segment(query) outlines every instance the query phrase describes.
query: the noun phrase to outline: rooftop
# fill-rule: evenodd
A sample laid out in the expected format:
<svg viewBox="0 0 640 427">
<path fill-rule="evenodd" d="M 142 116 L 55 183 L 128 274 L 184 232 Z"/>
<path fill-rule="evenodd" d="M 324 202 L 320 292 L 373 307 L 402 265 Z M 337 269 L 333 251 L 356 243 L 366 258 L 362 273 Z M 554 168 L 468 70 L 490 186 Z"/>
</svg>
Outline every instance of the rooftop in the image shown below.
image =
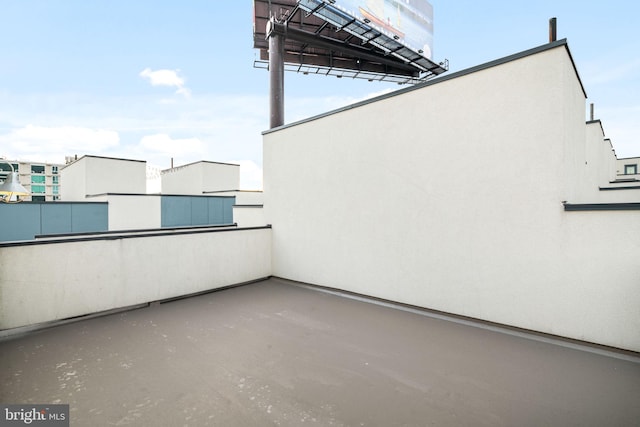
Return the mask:
<svg viewBox="0 0 640 427">
<path fill-rule="evenodd" d="M 0 342 L 1 401 L 27 403 L 70 403 L 71 425 L 267 426 L 332 425 L 338 426 L 457 425 L 633 425 L 640 417 L 640 359 L 637 354 L 619 352 L 495 326 L 273 278 L 260 282 L 101 317 L 97 317 L 3 338 Z"/>
</svg>

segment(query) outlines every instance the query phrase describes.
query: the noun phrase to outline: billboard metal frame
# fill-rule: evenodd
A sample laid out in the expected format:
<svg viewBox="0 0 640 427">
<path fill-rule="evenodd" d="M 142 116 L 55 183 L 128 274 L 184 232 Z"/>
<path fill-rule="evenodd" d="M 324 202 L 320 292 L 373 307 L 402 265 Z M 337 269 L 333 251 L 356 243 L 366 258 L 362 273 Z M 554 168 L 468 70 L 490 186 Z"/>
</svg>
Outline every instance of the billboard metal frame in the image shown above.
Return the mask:
<svg viewBox="0 0 640 427">
<path fill-rule="evenodd" d="M 339 31 L 345 31 L 361 40 L 361 44 L 369 44 L 379 49 L 385 56 L 390 55 L 398 58 L 402 61 L 418 70 L 420 74 L 425 74 L 425 79 L 429 75 L 439 75 L 447 70 L 441 65 L 433 62 L 424 56 L 422 51 L 417 51 L 406 46 L 397 35 L 389 35 L 375 28 L 365 19 L 361 20 L 334 6 L 335 0 L 298 0 L 298 6 L 307 13 L 319 17 L 332 25 Z"/>
<path fill-rule="evenodd" d="M 260 58 L 253 63 L 258 68 L 268 68 L 268 37 L 266 31 L 267 22 L 272 18 L 279 24 L 278 32 L 285 36 L 284 59 L 287 71 L 298 71 L 308 73 L 404 83 L 418 83 L 434 77 L 448 70 L 448 60 L 436 63 L 422 55 L 421 51 L 412 49 L 404 45 L 402 41 L 382 32 L 363 20 L 353 17 L 335 6 L 333 0 L 254 0 L 254 47 L 260 50 Z"/>
<path fill-rule="evenodd" d="M 411 84 L 422 82 L 448 71 L 448 60 L 435 64 L 420 51 L 408 46 L 396 35 L 376 29 L 368 19 L 355 17 L 336 6 L 336 0 L 254 0 L 254 47 L 260 51 L 260 59 L 254 61 L 254 67 L 268 69 L 270 73 L 271 103 L 271 128 L 283 124 L 284 70 L 308 74 L 324 75 Z"/>
</svg>

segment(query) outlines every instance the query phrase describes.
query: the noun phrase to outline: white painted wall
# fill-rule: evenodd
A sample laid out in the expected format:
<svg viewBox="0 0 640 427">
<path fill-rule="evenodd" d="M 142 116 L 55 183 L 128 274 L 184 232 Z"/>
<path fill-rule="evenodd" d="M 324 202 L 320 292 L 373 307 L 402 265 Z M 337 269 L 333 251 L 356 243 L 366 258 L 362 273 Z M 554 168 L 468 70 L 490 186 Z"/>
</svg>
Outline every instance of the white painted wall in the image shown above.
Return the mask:
<svg viewBox="0 0 640 427">
<path fill-rule="evenodd" d="M 110 193 L 146 194 L 146 162 L 143 161 L 86 156 L 78 161 L 85 161 L 87 174 L 86 190 L 88 195 Z"/>
<path fill-rule="evenodd" d="M 617 179 L 624 179 L 635 178 L 636 180 L 640 180 L 640 157 L 635 157 L 631 158 L 623 158 L 617 159 Z M 625 174 L 625 165 L 635 165 L 638 172 L 637 174 Z"/>
<path fill-rule="evenodd" d="M 93 197 L 87 200 L 96 201 L 104 201 L 108 202 L 108 226 L 110 231 L 121 230 L 128 230 L 157 228 L 161 227 L 161 195 L 136 195 L 108 194 L 97 197 Z"/>
<path fill-rule="evenodd" d="M 232 196 L 236 198 L 236 205 L 262 205 L 264 202 L 264 195 L 262 191 L 242 190 L 238 190 L 236 191 L 223 191 L 208 193 L 208 195 L 217 196 Z"/>
<path fill-rule="evenodd" d="M 201 166 L 203 170 L 202 192 L 229 190 L 238 190 L 240 187 L 240 166 L 236 164 L 230 164 L 210 162 L 202 162 Z"/>
<path fill-rule="evenodd" d="M 241 206 L 233 206 L 233 218 L 235 223 L 240 227 L 246 227 L 263 226 L 267 224 L 265 221 L 263 208 L 262 205 L 245 205 Z"/>
<path fill-rule="evenodd" d="M 250 281 L 269 276 L 271 272 L 271 229 L 261 229 L 198 233 L 175 233 L 171 235 L 107 240 L 91 240 L 61 243 L 43 243 L 24 246 L 0 246 L 0 330 L 72 317 L 164 299 Z M 38 260 L 38 269 L 32 269 L 33 260 Z"/>
<path fill-rule="evenodd" d="M 639 182 L 612 182 L 625 176 L 616 176 L 616 169 L 620 167 L 621 161 L 617 159 L 610 140 L 605 137 L 600 121 L 586 123 L 586 149 L 584 165 L 579 179 L 574 179 L 575 184 L 579 189 L 579 193 L 572 199 L 572 203 L 613 203 L 640 202 L 640 188 L 613 191 L 600 189 L 608 189 L 628 187 L 638 187 Z"/>
<path fill-rule="evenodd" d="M 161 176 L 163 194 L 201 195 L 205 192 L 235 190 L 239 189 L 240 176 L 239 171 L 240 165 L 203 161 L 177 167 L 172 169 L 163 170 Z"/>
<path fill-rule="evenodd" d="M 84 156 L 60 170 L 61 180 L 61 199 L 65 201 L 83 201 L 87 195 L 93 195 L 109 193 L 146 194 L 146 162 L 142 161 L 91 156 Z"/>
<path fill-rule="evenodd" d="M 238 191 L 222 191 L 207 194 L 218 196 L 232 196 L 237 199 L 233 208 L 233 218 L 235 223 L 240 227 L 249 227 L 266 225 L 263 209 L 264 199 L 264 193 L 260 191 L 236 190 Z"/>
<path fill-rule="evenodd" d="M 285 278 L 342 289 L 424 307 L 611 346 L 640 351 L 640 238 L 640 212 L 564 212 L 562 202 L 579 202 L 590 190 L 586 190 L 587 127 L 584 119 L 585 97 L 564 44 L 532 55 L 368 103 L 264 134 L 265 221 L 273 225 L 273 274 Z"/>
<path fill-rule="evenodd" d="M 86 161 L 77 161 L 59 170 L 60 180 L 60 198 L 64 201 L 84 201 L 86 193 Z"/>
<path fill-rule="evenodd" d="M 161 192 L 164 194 L 169 194 L 176 195 L 180 194 L 187 195 L 200 195 L 202 190 L 202 169 L 199 162 L 166 170 L 161 171 Z"/>
</svg>

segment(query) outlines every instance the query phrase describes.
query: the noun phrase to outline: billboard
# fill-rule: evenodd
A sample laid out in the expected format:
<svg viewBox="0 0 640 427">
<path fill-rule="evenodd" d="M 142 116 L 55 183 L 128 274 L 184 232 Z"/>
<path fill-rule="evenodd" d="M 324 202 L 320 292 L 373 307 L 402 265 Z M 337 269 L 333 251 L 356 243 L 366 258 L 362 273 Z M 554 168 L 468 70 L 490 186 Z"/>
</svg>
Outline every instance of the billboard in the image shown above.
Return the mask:
<svg viewBox="0 0 640 427">
<path fill-rule="evenodd" d="M 401 42 L 408 47 L 420 53 L 427 58 L 431 58 L 433 49 L 433 6 L 426 0 L 336 0 L 333 6 L 339 8 L 355 18 L 360 20 Z"/>
<path fill-rule="evenodd" d="M 447 71 L 447 61 L 438 63 L 431 60 L 433 49 L 433 8 L 427 0 L 254 0 L 254 47 L 260 51 L 260 59 L 254 62 L 254 66 L 266 69 L 269 58 L 267 24 L 273 17 L 278 23 L 285 38 L 283 58 L 285 69 L 310 74 L 320 74 L 404 83 L 417 83 Z"/>
</svg>

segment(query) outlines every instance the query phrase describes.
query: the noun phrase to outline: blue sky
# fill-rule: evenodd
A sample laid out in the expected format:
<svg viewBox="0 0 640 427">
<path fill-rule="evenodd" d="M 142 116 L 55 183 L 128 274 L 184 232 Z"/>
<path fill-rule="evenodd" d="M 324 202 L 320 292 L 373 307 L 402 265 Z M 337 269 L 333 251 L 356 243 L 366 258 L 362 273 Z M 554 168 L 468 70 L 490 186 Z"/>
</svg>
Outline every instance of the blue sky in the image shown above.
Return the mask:
<svg viewBox="0 0 640 427">
<path fill-rule="evenodd" d="M 241 163 L 241 186 L 248 190 L 261 187 L 262 131 L 268 128 L 268 72 L 252 67 L 258 53 L 252 48 L 252 1 L 185 0 L 180 2 L 163 0 L 0 0 L 0 156 L 37 161 L 64 162 L 64 155 L 89 154 L 147 160 L 149 164 L 168 169 L 172 156 L 176 165 L 203 160 Z M 585 118 L 591 101 L 619 157 L 640 156 L 640 28 L 637 24 L 640 8 L 636 1 L 537 1 L 533 2 L 432 0 L 434 11 L 434 60 L 450 60 L 450 73 L 547 43 L 549 17 L 558 18 L 558 38 L 567 38 L 588 95 Z M 285 77 L 285 122 L 290 122 L 402 87 L 395 84 L 300 75 L 288 72 Z"/>
</svg>

